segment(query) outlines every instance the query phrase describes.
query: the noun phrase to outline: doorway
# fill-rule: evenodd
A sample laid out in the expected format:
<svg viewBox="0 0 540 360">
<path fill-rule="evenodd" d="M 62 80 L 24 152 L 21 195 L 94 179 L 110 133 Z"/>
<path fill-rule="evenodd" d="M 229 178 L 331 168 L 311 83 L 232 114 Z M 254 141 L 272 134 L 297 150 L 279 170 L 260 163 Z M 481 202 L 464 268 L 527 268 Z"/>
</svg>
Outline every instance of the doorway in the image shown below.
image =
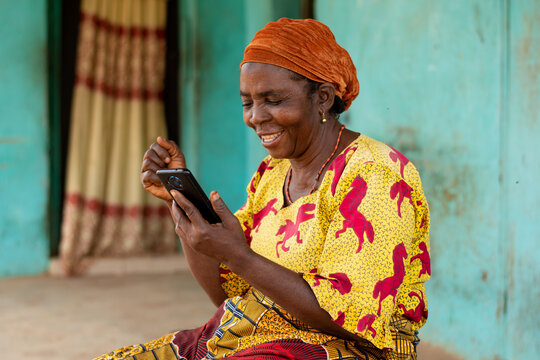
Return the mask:
<svg viewBox="0 0 540 360">
<path fill-rule="evenodd" d="M 58 256 L 61 236 L 66 168 L 70 127 L 71 106 L 75 81 L 75 70 L 77 55 L 77 45 L 79 30 L 81 0 L 48 0 L 48 46 L 49 120 L 50 158 L 50 175 L 51 185 L 49 197 L 49 221 L 50 257 Z M 167 4 L 166 53 L 163 100 L 168 133 L 168 137 L 178 143 L 180 126 L 179 121 L 179 45 L 178 22 L 179 0 L 168 0 Z"/>
</svg>

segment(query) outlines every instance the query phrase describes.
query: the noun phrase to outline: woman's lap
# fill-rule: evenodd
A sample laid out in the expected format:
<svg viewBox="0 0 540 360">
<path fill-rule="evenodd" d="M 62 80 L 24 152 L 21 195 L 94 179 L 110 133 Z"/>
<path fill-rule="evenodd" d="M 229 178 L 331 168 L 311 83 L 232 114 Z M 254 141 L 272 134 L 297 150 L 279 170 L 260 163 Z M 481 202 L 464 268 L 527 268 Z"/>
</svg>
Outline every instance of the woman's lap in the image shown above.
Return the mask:
<svg viewBox="0 0 540 360">
<path fill-rule="evenodd" d="M 94 360 L 144 360 L 148 359 L 155 360 L 199 360 L 205 357 L 207 353 L 206 342 L 212 337 L 220 322 L 223 312 L 223 305 L 216 312 L 214 316 L 203 326 L 198 328 L 171 333 L 144 344 L 140 344 L 129 346 L 119 349 L 107 354 L 102 355 Z"/>
<path fill-rule="evenodd" d="M 195 329 L 185 330 L 163 336 L 147 343 L 134 345 L 118 349 L 110 353 L 102 355 L 94 360 L 203 360 L 208 352 L 207 343 L 214 335 L 220 324 L 224 311 L 222 305 L 210 320 L 203 326 Z M 327 360 L 329 355 L 323 346 L 310 344 L 298 339 L 284 339 L 264 343 L 242 350 L 227 357 L 232 360 L 245 360 L 249 359 L 260 360 Z M 378 359 L 379 357 L 372 354 L 364 354 L 365 359 Z"/>
</svg>

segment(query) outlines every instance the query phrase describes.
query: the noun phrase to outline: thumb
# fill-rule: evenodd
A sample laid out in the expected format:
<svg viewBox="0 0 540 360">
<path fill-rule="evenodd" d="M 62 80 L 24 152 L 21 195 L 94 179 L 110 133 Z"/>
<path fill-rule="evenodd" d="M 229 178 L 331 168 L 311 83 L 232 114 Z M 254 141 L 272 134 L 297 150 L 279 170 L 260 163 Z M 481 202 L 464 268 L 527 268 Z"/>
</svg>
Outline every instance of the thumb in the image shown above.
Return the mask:
<svg viewBox="0 0 540 360">
<path fill-rule="evenodd" d="M 212 191 L 210 195 L 210 199 L 214 210 L 220 218 L 224 224 L 225 224 L 229 223 L 232 218 L 237 219 L 234 215 L 229 209 L 221 197 L 216 191 Z"/>
</svg>

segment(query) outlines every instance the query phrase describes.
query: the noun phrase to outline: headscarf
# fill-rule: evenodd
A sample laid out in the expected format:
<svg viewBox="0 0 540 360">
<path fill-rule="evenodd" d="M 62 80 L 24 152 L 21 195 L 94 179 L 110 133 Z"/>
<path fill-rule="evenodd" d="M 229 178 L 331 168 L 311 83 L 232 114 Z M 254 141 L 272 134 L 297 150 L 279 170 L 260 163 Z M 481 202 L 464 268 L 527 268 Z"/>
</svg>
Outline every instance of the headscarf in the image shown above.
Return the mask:
<svg viewBox="0 0 540 360">
<path fill-rule="evenodd" d="M 246 47 L 241 65 L 247 62 L 255 62 L 275 65 L 295 72 L 317 82 L 328 82 L 334 85 L 337 94 L 344 102 L 347 110 L 359 91 L 359 85 L 356 74 L 356 69 L 347 51 L 338 45 L 333 34 L 327 26 L 320 22 L 312 19 L 295 20 L 295 19 L 282 18 L 277 21 L 268 23 L 264 28 L 257 32 L 250 44 Z"/>
</svg>

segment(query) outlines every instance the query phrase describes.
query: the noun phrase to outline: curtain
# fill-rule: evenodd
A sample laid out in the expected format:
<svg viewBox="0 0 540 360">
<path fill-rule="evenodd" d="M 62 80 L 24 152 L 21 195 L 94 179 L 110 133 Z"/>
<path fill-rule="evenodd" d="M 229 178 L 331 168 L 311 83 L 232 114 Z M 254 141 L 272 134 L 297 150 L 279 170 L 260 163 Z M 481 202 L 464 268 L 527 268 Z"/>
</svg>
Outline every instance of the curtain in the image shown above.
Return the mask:
<svg viewBox="0 0 540 360">
<path fill-rule="evenodd" d="M 76 77 L 71 114 L 71 122 L 66 174 L 66 186 L 60 255 L 65 273 L 69 275 L 82 273 L 94 257 L 137 255 L 178 251 L 178 244 L 167 208 L 163 202 L 146 193 L 140 182 L 140 168 L 143 154 L 158 135 L 166 136 L 163 99 L 165 57 L 166 0 L 83 0 L 81 4 L 80 28 L 77 53 Z"/>
</svg>

